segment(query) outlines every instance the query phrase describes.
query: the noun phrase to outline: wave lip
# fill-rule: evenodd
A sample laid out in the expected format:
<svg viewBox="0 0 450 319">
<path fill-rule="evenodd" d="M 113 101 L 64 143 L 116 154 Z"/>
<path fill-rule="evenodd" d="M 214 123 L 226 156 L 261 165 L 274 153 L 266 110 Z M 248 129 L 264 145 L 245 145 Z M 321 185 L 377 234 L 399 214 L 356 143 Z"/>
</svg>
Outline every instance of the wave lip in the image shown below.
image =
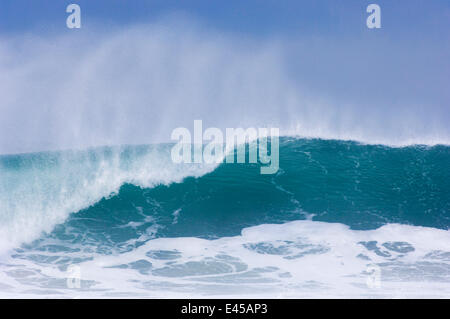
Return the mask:
<svg viewBox="0 0 450 319">
<path fill-rule="evenodd" d="M 84 209 L 113 194 L 117 193 L 122 185 L 129 183 L 146 188 L 161 184 L 168 184 L 181 181 L 185 176 L 200 176 L 214 169 L 215 165 L 185 164 L 173 164 L 170 159 L 170 149 L 169 145 L 162 144 L 150 146 L 132 146 L 95 148 L 83 151 L 73 151 L 53 152 L 0 156 L 0 231 L 0 249 L 4 250 L 16 247 L 21 243 L 28 242 L 37 238 L 44 232 L 50 232 L 54 226 L 64 222 L 70 214 Z"/>
</svg>

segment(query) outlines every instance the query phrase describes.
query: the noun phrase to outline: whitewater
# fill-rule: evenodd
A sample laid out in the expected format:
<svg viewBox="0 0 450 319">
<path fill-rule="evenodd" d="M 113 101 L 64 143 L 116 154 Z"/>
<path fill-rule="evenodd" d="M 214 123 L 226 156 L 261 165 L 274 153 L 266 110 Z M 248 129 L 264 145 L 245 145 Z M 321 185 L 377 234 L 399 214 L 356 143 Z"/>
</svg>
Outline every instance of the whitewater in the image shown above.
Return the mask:
<svg viewBox="0 0 450 319">
<path fill-rule="evenodd" d="M 346 141 L 282 137 L 280 141 L 280 171 L 273 176 L 259 175 L 259 164 L 171 164 L 170 159 L 171 144 L 95 148 L 83 151 L 47 152 L 0 156 L 1 240 L 0 295 L 4 297 L 207 297 L 395 297 L 448 297 L 450 292 L 449 173 L 450 148 L 444 145 L 403 147 L 397 148 Z M 78 266 L 79 286 L 74 288 L 68 283 L 73 265 Z"/>
</svg>

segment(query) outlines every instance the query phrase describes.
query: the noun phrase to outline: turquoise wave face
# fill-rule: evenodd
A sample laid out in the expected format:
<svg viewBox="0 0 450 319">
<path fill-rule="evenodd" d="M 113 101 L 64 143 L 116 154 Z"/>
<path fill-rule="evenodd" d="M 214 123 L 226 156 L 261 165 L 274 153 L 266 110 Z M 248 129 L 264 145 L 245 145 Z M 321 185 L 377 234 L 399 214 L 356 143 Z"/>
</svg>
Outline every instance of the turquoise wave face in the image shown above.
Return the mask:
<svg viewBox="0 0 450 319">
<path fill-rule="evenodd" d="M 341 223 L 357 230 L 374 229 L 389 223 L 396 223 L 447 229 L 450 225 L 450 146 L 415 146 L 396 148 L 378 145 L 364 145 L 353 142 L 327 140 L 282 138 L 280 142 L 280 169 L 276 175 L 260 175 L 259 164 L 221 164 L 211 172 L 199 177 L 187 177 L 181 182 L 148 188 L 125 183 L 115 195 L 103 199 L 88 208 L 71 215 L 65 222 L 58 225 L 48 236 L 68 242 L 90 244 L 99 252 L 108 251 L 113 247 L 120 250 L 130 250 L 154 237 L 191 237 L 214 238 L 238 235 L 244 227 L 304 219 Z"/>
<path fill-rule="evenodd" d="M 261 175 L 259 164 L 180 165 L 170 161 L 171 145 L 108 147 L 89 150 L 6 156 L 0 158 L 0 296 L 37 296 L 106 297 L 117 296 L 152 297 L 221 296 L 360 297 L 419 297 L 448 296 L 450 276 L 449 228 L 450 190 L 449 179 L 450 146 L 414 146 L 399 148 L 332 140 L 284 138 L 280 138 L 280 170 L 275 175 Z M 79 288 L 73 290 L 67 283 L 73 274 L 80 274 Z M 382 288 L 372 288 L 378 281 Z"/>
</svg>

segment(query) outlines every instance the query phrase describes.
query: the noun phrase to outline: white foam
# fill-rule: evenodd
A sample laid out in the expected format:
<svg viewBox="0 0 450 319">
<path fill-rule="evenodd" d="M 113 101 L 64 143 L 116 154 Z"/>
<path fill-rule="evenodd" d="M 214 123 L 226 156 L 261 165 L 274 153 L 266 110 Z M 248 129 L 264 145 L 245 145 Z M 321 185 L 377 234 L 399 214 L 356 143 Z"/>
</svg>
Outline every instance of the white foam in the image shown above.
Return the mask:
<svg viewBox="0 0 450 319">
<path fill-rule="evenodd" d="M 354 231 L 344 225 L 309 221 L 296 221 L 278 225 L 267 224 L 244 229 L 239 236 L 208 240 L 196 238 L 161 238 L 148 241 L 145 245 L 127 253 L 111 255 L 90 255 L 94 259 L 77 264 L 81 271 L 81 289 L 69 289 L 63 285 L 67 273 L 57 268 L 57 262 L 37 265 L 26 258 L 19 261 L 11 258 L 9 274 L 5 267 L 2 276 L 10 287 L 0 294 L 7 296 L 23 296 L 22 292 L 28 292 L 31 296 L 39 294 L 66 297 L 190 297 L 239 297 L 254 298 L 351 297 L 355 298 L 372 297 L 392 298 L 403 297 L 450 297 L 450 232 L 438 229 L 391 224 L 369 231 Z M 26 277 L 19 277 L 27 269 L 39 269 L 30 272 Z M 41 252 L 47 257 L 56 255 L 49 252 Z M 79 256 L 76 251 L 72 257 Z"/>
</svg>

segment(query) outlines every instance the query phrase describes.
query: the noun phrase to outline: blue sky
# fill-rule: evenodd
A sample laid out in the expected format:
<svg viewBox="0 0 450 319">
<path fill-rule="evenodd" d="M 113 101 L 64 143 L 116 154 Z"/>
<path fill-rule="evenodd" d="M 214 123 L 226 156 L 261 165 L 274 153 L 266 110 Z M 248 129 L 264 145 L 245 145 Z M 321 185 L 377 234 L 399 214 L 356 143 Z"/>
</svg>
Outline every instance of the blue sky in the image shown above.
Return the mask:
<svg viewBox="0 0 450 319">
<path fill-rule="evenodd" d="M 358 0 L 316 0 L 312 1 L 288 0 L 281 1 L 273 0 L 136 0 L 129 1 L 121 0 L 80 0 L 76 1 L 46 0 L 1 0 L 0 5 L 0 33 L 31 31 L 37 32 L 56 31 L 63 27 L 66 18 L 65 7 L 71 3 L 77 3 L 82 7 L 84 31 L 96 23 L 107 27 L 114 26 L 123 27 L 130 24 L 151 22 L 157 18 L 175 12 L 186 14 L 200 20 L 207 27 L 220 30 L 258 35 L 307 33 L 312 34 L 352 35 L 368 31 L 364 23 L 367 16 L 365 9 L 369 3 L 377 3 L 382 7 L 383 31 L 393 36 L 410 36 L 426 34 L 431 37 L 448 41 L 448 30 L 450 26 L 450 3 L 446 0 L 432 0 L 428 1 L 418 0 L 380 0 L 376 1 Z"/>
</svg>

